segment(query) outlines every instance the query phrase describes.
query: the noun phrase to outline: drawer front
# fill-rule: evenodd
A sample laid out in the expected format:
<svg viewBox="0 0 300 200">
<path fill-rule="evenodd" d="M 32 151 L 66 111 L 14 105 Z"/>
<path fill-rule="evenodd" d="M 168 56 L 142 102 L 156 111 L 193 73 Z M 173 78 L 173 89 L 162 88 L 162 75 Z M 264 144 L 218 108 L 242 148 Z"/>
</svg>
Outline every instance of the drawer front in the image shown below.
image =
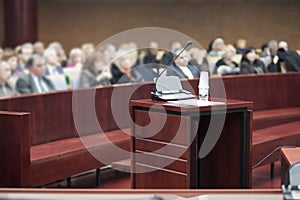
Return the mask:
<svg viewBox="0 0 300 200">
<path fill-rule="evenodd" d="M 164 142 L 157 141 L 151 140 L 145 139 L 147 140 L 139 139 L 135 139 L 135 146 L 136 150 L 140 151 L 151 152 L 156 153 L 154 154 L 159 154 L 171 157 L 179 158 L 187 160 L 188 156 L 188 147 L 183 146 L 181 145 L 177 145 Z"/>
<path fill-rule="evenodd" d="M 135 128 L 135 137 L 142 139 L 148 139 L 171 143 L 185 146 L 189 146 L 190 131 L 191 133 L 190 122 L 189 117 L 167 114 L 162 113 L 150 112 L 151 118 L 150 121 L 149 112 L 145 111 L 137 110 L 135 112 L 135 121 L 137 125 Z"/>
<path fill-rule="evenodd" d="M 174 157 L 169 157 L 162 155 L 145 152 L 140 151 L 136 151 L 135 159 L 135 163 L 138 164 L 142 164 L 156 168 L 160 169 L 161 168 L 183 173 L 187 173 L 188 170 L 187 169 L 188 165 L 186 160 L 173 158 Z"/>
<path fill-rule="evenodd" d="M 139 173 L 135 174 L 135 180 L 137 184 L 136 183 L 136 188 L 149 189 L 185 189 L 189 188 L 188 179 L 187 175 L 183 173 L 180 173 L 175 171 L 163 169 L 157 169 L 150 166 L 139 164 L 135 166 L 139 169 L 137 170 L 146 171 L 150 171 L 151 169 L 151 172 L 145 173 Z"/>
</svg>

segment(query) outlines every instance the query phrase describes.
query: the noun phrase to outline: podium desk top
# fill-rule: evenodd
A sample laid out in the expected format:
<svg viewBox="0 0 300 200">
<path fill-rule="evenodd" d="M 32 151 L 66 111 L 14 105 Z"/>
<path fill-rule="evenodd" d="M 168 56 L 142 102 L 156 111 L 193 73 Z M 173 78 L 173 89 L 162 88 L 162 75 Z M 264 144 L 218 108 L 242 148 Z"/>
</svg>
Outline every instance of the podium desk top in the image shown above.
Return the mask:
<svg viewBox="0 0 300 200">
<path fill-rule="evenodd" d="M 281 153 L 283 157 L 285 160 L 289 165 L 290 167 L 293 163 L 297 163 L 295 162 L 300 161 L 300 148 L 282 148 L 281 151 Z"/>
<path fill-rule="evenodd" d="M 206 101 L 197 99 L 193 99 L 176 101 L 157 101 L 149 99 L 135 100 L 131 100 L 129 104 L 133 107 L 139 107 L 149 109 L 156 109 L 172 111 L 179 112 L 194 112 L 216 110 L 222 110 L 237 109 L 241 108 L 252 109 L 253 105 L 253 102 L 249 101 L 239 100 L 227 99 L 213 98 L 212 100 Z"/>
</svg>

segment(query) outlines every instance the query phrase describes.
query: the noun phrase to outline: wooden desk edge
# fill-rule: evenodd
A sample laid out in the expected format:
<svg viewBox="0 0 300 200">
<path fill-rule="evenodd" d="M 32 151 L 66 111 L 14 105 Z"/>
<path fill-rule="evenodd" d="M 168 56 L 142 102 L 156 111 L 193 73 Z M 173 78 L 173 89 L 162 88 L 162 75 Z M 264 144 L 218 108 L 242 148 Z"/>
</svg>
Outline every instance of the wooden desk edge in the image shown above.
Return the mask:
<svg viewBox="0 0 300 200">
<path fill-rule="evenodd" d="M 117 194 L 167 194 L 180 196 L 185 197 L 192 197 L 201 195 L 212 194 L 258 194 L 269 195 L 280 194 L 283 192 L 279 189 L 213 189 L 209 190 L 187 189 L 179 189 L 181 190 L 175 189 L 35 189 L 23 188 L 19 189 L 13 188 L 0 188 L 0 194 L 13 193 L 31 193 L 41 194 L 45 193 L 45 194 L 49 193 L 54 194 Z"/>
</svg>

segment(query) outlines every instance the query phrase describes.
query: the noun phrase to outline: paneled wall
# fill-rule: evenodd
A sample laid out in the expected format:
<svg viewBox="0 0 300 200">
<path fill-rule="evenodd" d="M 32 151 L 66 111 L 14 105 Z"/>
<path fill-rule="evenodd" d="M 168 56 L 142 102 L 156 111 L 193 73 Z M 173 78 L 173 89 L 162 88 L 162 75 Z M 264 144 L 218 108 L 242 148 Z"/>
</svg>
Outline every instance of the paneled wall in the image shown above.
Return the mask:
<svg viewBox="0 0 300 200">
<path fill-rule="evenodd" d="M 39 39 L 48 43 L 54 40 L 58 40 L 62 42 L 67 50 L 84 42 L 89 41 L 98 43 L 111 36 L 125 30 L 145 26 L 153 26 L 169 28 L 179 31 L 188 35 L 196 40 L 205 47 L 214 37 L 221 36 L 229 43 L 233 43 L 237 38 L 242 37 L 247 38 L 249 45 L 259 47 L 262 43 L 274 38 L 279 40 L 283 39 L 288 41 L 292 49 L 300 49 L 300 31 L 299 27 L 300 11 L 300 1 L 296 0 L 46 0 L 38 0 L 38 23 Z M 0 43 L 3 36 L 3 27 L 2 23 L 3 17 L 3 9 L 0 9 Z M 0 8 L 2 8 L 2 0 L 0 0 Z"/>
<path fill-rule="evenodd" d="M 4 13 L 3 4 L 3 0 L 0 0 L 0 46 L 2 46 L 4 38 Z"/>
</svg>

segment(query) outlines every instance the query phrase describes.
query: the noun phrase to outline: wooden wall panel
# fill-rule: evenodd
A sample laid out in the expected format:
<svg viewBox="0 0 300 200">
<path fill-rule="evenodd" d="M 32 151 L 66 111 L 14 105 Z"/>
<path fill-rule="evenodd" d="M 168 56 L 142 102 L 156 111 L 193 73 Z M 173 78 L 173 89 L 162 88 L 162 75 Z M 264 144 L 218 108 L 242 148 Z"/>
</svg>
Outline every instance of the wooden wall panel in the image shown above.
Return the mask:
<svg viewBox="0 0 300 200">
<path fill-rule="evenodd" d="M 298 8 L 300 7 L 300 1 L 294 0 L 213 0 L 186 0 L 184 1 L 174 0 L 79 0 L 38 0 L 39 20 L 38 24 L 39 39 L 48 43 L 54 40 L 58 40 L 62 42 L 67 50 L 74 46 L 78 46 L 87 41 L 98 43 L 119 32 L 138 27 L 152 26 L 169 28 L 179 31 L 188 35 L 196 40 L 206 48 L 208 44 L 214 37 L 223 36 L 228 43 L 232 43 L 239 37 L 246 37 L 250 46 L 260 47 L 262 43 L 266 42 L 273 38 L 280 40 L 282 39 L 288 41 L 292 49 L 300 49 L 300 36 L 299 25 L 300 12 Z"/>
<path fill-rule="evenodd" d="M 4 13 L 3 4 L 3 0 L 0 0 L 0 46 L 3 46 L 4 32 Z"/>
</svg>

